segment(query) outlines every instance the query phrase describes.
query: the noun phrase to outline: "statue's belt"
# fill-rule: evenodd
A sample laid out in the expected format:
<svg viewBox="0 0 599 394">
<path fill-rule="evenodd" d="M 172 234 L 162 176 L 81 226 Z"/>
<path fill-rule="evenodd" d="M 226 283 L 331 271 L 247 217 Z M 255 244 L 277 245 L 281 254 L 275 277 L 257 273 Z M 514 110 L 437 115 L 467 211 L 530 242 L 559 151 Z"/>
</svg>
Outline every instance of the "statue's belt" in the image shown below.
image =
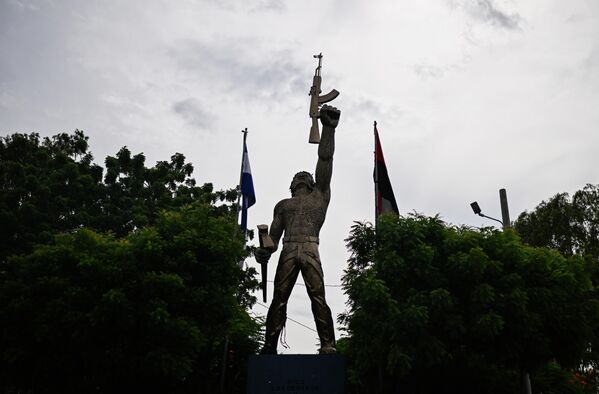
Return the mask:
<svg viewBox="0 0 599 394">
<path fill-rule="evenodd" d="M 298 242 L 302 243 L 306 242 L 319 243 L 319 239 L 318 237 L 308 236 L 287 236 L 283 238 L 283 243 L 292 242 Z"/>
</svg>

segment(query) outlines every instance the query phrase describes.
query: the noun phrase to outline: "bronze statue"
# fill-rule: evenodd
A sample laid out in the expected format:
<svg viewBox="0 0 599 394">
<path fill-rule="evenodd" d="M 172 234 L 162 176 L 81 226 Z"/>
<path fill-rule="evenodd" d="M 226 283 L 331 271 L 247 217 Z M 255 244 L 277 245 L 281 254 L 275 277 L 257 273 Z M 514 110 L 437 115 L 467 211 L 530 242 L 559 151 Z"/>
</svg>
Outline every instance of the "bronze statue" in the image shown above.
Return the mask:
<svg viewBox="0 0 599 394">
<path fill-rule="evenodd" d="M 318 248 L 320 230 L 324 222 L 330 199 L 330 183 L 332 175 L 334 147 L 334 136 L 341 112 L 332 106 L 324 105 L 320 110 L 320 119 L 323 127 L 318 149 L 318 158 L 314 179 L 309 172 L 299 172 L 294 176 L 290 188 L 292 197 L 281 201 L 274 207 L 274 216 L 269 235 L 275 246 L 270 248 L 258 248 L 255 254 L 257 261 L 262 264 L 266 263 L 277 248 L 284 231 L 283 246 L 276 271 L 273 298 L 267 315 L 265 341 L 261 354 L 276 354 L 278 338 L 286 320 L 287 303 L 298 276 L 301 271 L 311 301 L 311 305 L 321 345 L 319 352 L 323 354 L 336 353 L 333 322 L 330 309 L 326 303 L 323 273 Z"/>
</svg>

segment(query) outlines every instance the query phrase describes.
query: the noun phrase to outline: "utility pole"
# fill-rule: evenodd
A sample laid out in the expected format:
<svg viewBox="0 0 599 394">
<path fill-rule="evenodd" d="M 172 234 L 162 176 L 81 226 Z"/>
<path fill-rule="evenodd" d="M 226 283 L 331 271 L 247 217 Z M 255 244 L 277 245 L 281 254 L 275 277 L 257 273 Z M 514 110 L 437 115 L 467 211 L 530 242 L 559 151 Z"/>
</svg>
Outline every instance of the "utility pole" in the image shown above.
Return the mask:
<svg viewBox="0 0 599 394">
<path fill-rule="evenodd" d="M 503 229 L 510 228 L 511 226 L 508 204 L 506 189 L 502 188 L 499 191 L 501 210 L 502 215 Z M 521 376 L 522 394 L 532 394 L 530 375 L 528 371 L 522 369 Z"/>
<path fill-rule="evenodd" d="M 492 217 L 482 214 L 480 207 L 476 201 L 470 204 L 475 214 L 501 223 L 504 230 L 511 227 L 511 223 L 510 219 L 507 195 L 506 189 L 502 187 L 499 192 L 502 219 L 501 221 Z M 529 372 L 522 368 L 520 374 L 521 372 L 521 380 L 522 394 L 532 394 L 530 376 Z"/>
<path fill-rule="evenodd" d="M 510 228 L 511 226 L 508 204 L 506 189 L 503 188 L 499 190 L 499 192 L 501 209 L 503 229 Z"/>
</svg>

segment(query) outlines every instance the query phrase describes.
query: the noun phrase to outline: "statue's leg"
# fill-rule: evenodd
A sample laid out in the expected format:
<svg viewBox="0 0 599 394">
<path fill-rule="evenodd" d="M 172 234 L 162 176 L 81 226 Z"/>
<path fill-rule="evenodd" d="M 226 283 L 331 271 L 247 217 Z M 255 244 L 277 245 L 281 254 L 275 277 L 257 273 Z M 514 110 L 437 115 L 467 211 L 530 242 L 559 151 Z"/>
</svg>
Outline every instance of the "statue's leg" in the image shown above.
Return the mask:
<svg viewBox="0 0 599 394">
<path fill-rule="evenodd" d="M 275 276 L 273 298 L 267 316 L 266 325 L 265 342 L 261 354 L 276 354 L 277 344 L 280 333 L 286 321 L 286 315 L 287 303 L 298 276 L 300 268 L 296 263 L 298 245 L 295 243 L 286 243 L 281 253 Z"/>
<path fill-rule="evenodd" d="M 325 300 L 325 290 L 323 273 L 318 251 L 318 244 L 314 243 L 304 243 L 301 255 L 301 270 L 308 294 L 311 300 L 311 306 L 321 344 L 320 353 L 335 353 L 335 342 L 334 329 L 331 311 Z"/>
</svg>

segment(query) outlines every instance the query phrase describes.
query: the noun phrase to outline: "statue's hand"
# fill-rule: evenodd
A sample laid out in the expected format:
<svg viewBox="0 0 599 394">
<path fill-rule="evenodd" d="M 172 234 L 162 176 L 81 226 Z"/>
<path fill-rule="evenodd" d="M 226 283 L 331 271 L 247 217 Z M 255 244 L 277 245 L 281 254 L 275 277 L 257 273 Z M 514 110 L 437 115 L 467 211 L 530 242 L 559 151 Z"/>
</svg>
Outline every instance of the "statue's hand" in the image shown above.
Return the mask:
<svg viewBox="0 0 599 394">
<path fill-rule="evenodd" d="M 323 105 L 320 110 L 320 117 L 323 127 L 327 127 L 336 128 L 340 117 L 340 112 L 337 108 L 327 105 Z"/>
<path fill-rule="evenodd" d="M 257 262 L 261 264 L 269 263 L 268 262 L 272 253 L 268 249 L 258 248 L 257 248 L 254 253 Z"/>
</svg>

